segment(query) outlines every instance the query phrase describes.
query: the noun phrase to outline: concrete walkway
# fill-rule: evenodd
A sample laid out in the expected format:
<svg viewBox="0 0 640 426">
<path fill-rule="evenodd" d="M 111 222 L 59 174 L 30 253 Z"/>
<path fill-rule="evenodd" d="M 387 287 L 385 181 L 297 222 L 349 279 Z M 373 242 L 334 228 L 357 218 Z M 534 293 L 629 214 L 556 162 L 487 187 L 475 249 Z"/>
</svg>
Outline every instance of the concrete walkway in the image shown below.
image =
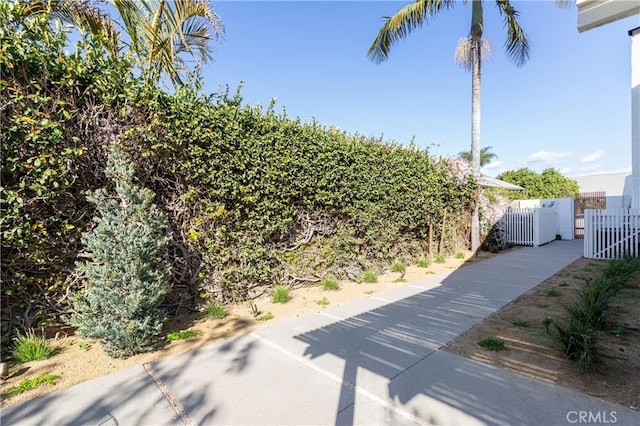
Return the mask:
<svg viewBox="0 0 640 426">
<path fill-rule="evenodd" d="M 99 425 L 221 424 L 226 425 L 411 425 L 415 424 L 470 425 L 482 424 L 527 425 L 599 424 L 640 425 L 640 412 L 584 395 L 567 389 L 531 379 L 439 350 L 442 345 L 582 256 L 582 241 L 558 241 L 542 247 L 517 250 L 452 272 L 313 315 L 263 328 L 253 333 L 91 381 L 2 410 L 2 425 L 94 424 Z"/>
</svg>

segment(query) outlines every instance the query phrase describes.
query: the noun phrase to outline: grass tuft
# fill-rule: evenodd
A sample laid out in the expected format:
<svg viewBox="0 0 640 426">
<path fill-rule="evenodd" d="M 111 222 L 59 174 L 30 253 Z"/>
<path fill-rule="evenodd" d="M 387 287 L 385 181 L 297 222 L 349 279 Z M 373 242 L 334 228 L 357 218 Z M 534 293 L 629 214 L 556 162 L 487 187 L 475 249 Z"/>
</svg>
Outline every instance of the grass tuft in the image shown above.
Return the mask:
<svg viewBox="0 0 640 426">
<path fill-rule="evenodd" d="M 397 262 L 392 265 L 391 271 L 396 273 L 400 273 L 400 278 L 404 278 L 406 272 L 406 268 L 407 268 L 406 264 L 402 262 Z"/>
<path fill-rule="evenodd" d="M 465 258 L 465 254 L 462 252 L 460 251 L 456 253 L 455 257 L 458 259 L 463 259 Z"/>
<path fill-rule="evenodd" d="M 366 270 L 363 275 L 362 280 L 363 282 L 368 283 L 376 283 L 378 279 L 377 274 L 372 270 Z"/>
<path fill-rule="evenodd" d="M 288 302 L 291 300 L 290 289 L 287 287 L 280 285 L 273 287 L 271 294 L 271 299 L 273 303 L 281 303 L 283 304 Z"/>
<path fill-rule="evenodd" d="M 328 306 L 330 303 L 328 299 L 326 298 L 322 298 L 324 299 L 318 300 L 316 302 L 317 304 L 324 307 Z"/>
<path fill-rule="evenodd" d="M 261 322 L 266 321 L 272 320 L 274 317 L 274 316 L 271 312 L 267 312 L 257 317 L 256 320 Z"/>
<path fill-rule="evenodd" d="M 524 328 L 529 327 L 529 323 L 527 321 L 518 319 L 512 322 L 513 325 L 518 327 L 522 327 Z"/>
<path fill-rule="evenodd" d="M 204 312 L 204 316 L 208 319 L 222 319 L 226 317 L 228 313 L 227 312 L 226 307 L 222 304 L 218 302 L 214 302 L 207 305 Z"/>
<path fill-rule="evenodd" d="M 35 335 L 33 331 L 29 331 L 26 335 L 18 335 L 14 342 L 11 354 L 13 362 L 18 363 L 24 363 L 32 361 L 44 360 L 54 355 L 56 351 L 44 337 Z"/>
<path fill-rule="evenodd" d="M 332 276 L 326 276 L 322 281 L 322 287 L 324 291 L 336 291 L 340 290 L 340 285 L 336 278 Z"/>
<path fill-rule="evenodd" d="M 445 263 L 446 259 L 444 253 L 438 253 L 435 259 L 435 263 L 437 263 L 441 264 Z"/>
<path fill-rule="evenodd" d="M 425 259 L 419 259 L 417 262 L 417 266 L 421 268 L 428 268 L 430 265 L 429 261 Z"/>
<path fill-rule="evenodd" d="M 561 292 L 556 289 L 552 289 L 554 288 L 548 290 L 546 295 L 549 297 L 557 297 L 561 295 Z"/>
</svg>

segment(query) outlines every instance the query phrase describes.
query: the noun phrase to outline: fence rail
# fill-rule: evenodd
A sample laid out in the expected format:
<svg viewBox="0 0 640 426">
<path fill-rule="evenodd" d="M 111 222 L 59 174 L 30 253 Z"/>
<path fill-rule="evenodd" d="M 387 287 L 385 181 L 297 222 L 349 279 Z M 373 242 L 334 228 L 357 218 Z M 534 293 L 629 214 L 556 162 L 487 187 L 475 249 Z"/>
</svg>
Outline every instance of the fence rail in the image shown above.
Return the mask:
<svg viewBox="0 0 640 426">
<path fill-rule="evenodd" d="M 596 259 L 610 259 L 622 257 L 628 255 L 636 257 L 640 256 L 640 209 L 594 209 L 585 211 L 585 218 L 584 257 Z"/>
<path fill-rule="evenodd" d="M 555 208 L 525 208 L 515 209 L 513 208 L 508 210 L 501 219 L 504 223 L 507 243 L 519 245 L 525 245 L 538 246 L 549 242 L 555 240 L 556 222 L 556 212 Z"/>
</svg>

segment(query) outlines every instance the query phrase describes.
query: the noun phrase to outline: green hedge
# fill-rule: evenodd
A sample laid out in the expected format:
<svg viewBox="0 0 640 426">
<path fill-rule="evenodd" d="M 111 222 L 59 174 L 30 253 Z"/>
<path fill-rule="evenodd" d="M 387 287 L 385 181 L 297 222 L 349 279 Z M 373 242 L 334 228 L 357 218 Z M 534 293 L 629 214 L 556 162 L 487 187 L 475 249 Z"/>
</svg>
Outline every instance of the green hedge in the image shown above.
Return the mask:
<svg viewBox="0 0 640 426">
<path fill-rule="evenodd" d="M 266 109 L 244 105 L 239 93 L 202 96 L 197 81 L 171 94 L 144 85 L 134 77 L 128 60 L 107 55 L 96 40 L 82 39 L 75 53 L 65 54 L 66 36 L 49 25 L 46 15 L 24 18 L 14 4 L 0 3 L 0 59 L 2 163 L 2 333 L 4 338 L 17 326 L 34 326 L 40 319 L 53 317 L 64 322 L 72 312 L 68 301 L 84 282 L 75 267 L 83 233 L 88 232 L 96 208 L 86 201 L 87 192 L 109 185 L 104 175 L 106 144 L 118 138 L 137 167 L 136 181 L 156 193 L 156 203 L 169 219 L 172 242 L 164 257 L 171 263 L 172 289 L 163 304 L 170 314 L 197 307 L 208 299 L 227 301 L 252 298 L 276 284 L 298 285 L 314 281 L 328 272 L 339 277 L 358 277 L 364 269 L 385 267 L 394 261 L 425 256 L 441 250 L 454 251 L 467 244 L 470 207 L 477 185 L 459 161 L 433 158 L 417 147 L 354 136 L 276 113 L 272 105 Z"/>
</svg>

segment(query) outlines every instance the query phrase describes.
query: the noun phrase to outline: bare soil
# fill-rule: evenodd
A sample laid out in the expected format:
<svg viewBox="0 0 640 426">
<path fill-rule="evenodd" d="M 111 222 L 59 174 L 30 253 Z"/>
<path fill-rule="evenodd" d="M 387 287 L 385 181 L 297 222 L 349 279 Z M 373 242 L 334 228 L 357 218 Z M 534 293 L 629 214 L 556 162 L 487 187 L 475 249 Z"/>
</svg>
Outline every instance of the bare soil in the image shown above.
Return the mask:
<svg viewBox="0 0 640 426">
<path fill-rule="evenodd" d="M 445 350 L 488 364 L 497 366 L 523 375 L 576 390 L 580 392 L 640 410 L 640 273 L 635 275 L 614 298 L 610 306 L 613 324 L 599 339 L 598 345 L 602 352 L 602 363 L 592 371 L 586 372 L 580 371 L 573 361 L 567 359 L 554 342 L 553 333 L 554 327 L 544 320 L 550 318 L 561 321 L 566 318 L 564 306 L 569 306 L 577 299 L 576 290 L 583 288 L 587 279 L 596 275 L 606 265 L 607 261 L 597 261 L 581 258 L 494 314 L 447 345 Z M 496 337 L 506 342 L 506 351 L 492 351 L 479 346 L 478 342 L 488 337 Z"/>
<path fill-rule="evenodd" d="M 601 340 L 605 355 L 603 364 L 594 372 L 582 372 L 555 347 L 551 335 L 545 330 L 544 319 L 548 316 L 562 319 L 563 311 L 562 305 L 571 303 L 576 289 L 584 285 L 584 279 L 598 272 L 605 262 L 582 259 L 574 263 L 464 334 L 447 346 L 446 350 L 531 377 L 567 387 L 611 401 L 634 407 L 640 406 L 640 274 L 615 299 L 612 309 L 616 314 L 615 319 L 619 334 L 607 333 Z M 300 288 L 292 291 L 293 299 L 285 304 L 275 304 L 265 297 L 253 301 L 259 310 L 274 315 L 272 320 L 260 322 L 252 316 L 249 304 L 228 306 L 228 317 L 221 320 L 205 320 L 200 313 L 172 319 L 166 324 L 163 339 L 164 343 L 158 350 L 124 359 L 113 359 L 104 354 L 99 343 L 72 336 L 61 336 L 50 341 L 59 350 L 51 359 L 11 366 L 9 376 L 0 382 L 1 394 L 24 380 L 44 374 L 52 374 L 60 376 L 54 386 L 44 385 L 9 399 L 3 398 L 0 406 L 5 407 L 111 373 L 197 348 L 224 339 L 250 332 L 266 325 L 317 312 L 423 279 L 430 274 L 440 274 L 496 255 L 481 251 L 475 257 L 466 252 L 464 259 L 449 258 L 444 264 L 433 263 L 427 268 L 407 267 L 406 283 L 394 282 L 400 274 L 390 273 L 380 276 L 376 284 L 342 282 L 340 291 L 324 291 L 318 286 Z M 497 337 L 506 341 L 507 351 L 491 352 L 479 346 L 478 341 L 491 336 Z M 167 342 L 164 336 L 174 330 L 198 330 L 202 335 L 190 339 Z M 529 327 L 516 327 L 512 322 L 525 320 Z M 559 296 L 548 296 L 549 288 L 560 292 Z"/>
</svg>

